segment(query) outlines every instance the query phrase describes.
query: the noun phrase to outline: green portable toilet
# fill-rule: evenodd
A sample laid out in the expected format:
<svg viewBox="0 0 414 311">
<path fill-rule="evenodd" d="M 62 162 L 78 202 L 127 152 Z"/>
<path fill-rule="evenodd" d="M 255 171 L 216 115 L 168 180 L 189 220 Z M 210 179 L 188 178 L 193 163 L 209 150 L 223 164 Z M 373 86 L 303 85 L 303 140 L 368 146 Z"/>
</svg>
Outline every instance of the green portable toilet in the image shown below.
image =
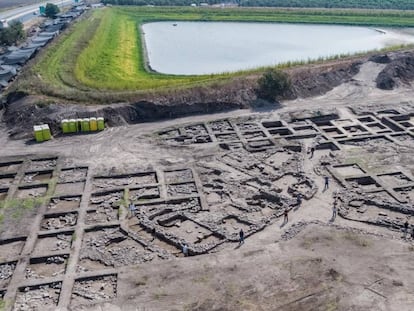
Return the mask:
<svg viewBox="0 0 414 311">
<path fill-rule="evenodd" d="M 95 117 L 91 117 L 93 118 L 90 118 L 90 131 L 97 131 L 98 129 L 97 119 Z"/>
<path fill-rule="evenodd" d="M 104 118 L 102 117 L 98 117 L 97 120 L 97 126 L 99 131 L 104 130 L 105 126 L 104 122 Z"/>
<path fill-rule="evenodd" d="M 46 124 L 45 124 L 40 127 L 42 127 L 42 131 L 43 139 L 44 141 L 52 139 L 51 138 L 51 134 L 49 126 Z"/>
<path fill-rule="evenodd" d="M 69 122 L 69 132 L 71 133 L 75 133 L 77 131 L 76 120 L 74 119 L 70 119 Z"/>
<path fill-rule="evenodd" d="M 65 119 L 61 121 L 61 124 L 62 132 L 65 134 L 70 132 L 69 125 L 69 120 Z"/>
<path fill-rule="evenodd" d="M 89 132 L 90 130 L 89 122 L 89 118 L 84 118 L 82 122 L 82 132 Z"/>
<path fill-rule="evenodd" d="M 40 126 L 34 126 L 34 135 L 36 142 L 43 142 L 43 138 L 42 127 Z"/>
<path fill-rule="evenodd" d="M 82 125 L 83 119 L 79 118 L 77 119 L 76 120 L 76 126 L 77 132 L 81 132 L 82 130 Z"/>
</svg>

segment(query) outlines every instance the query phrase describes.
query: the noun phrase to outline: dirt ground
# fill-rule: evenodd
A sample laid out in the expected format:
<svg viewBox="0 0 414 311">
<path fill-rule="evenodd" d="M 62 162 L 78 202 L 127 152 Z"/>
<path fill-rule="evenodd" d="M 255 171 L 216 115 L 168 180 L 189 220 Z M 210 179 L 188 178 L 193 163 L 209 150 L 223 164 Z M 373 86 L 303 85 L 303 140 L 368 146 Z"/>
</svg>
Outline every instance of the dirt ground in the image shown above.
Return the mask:
<svg viewBox="0 0 414 311">
<path fill-rule="evenodd" d="M 337 310 L 414 310 L 413 240 L 402 232 L 405 220 L 413 228 L 414 171 L 413 152 L 414 114 L 413 87 L 408 85 L 387 91 L 378 89 L 374 80 L 385 65 L 367 61 L 350 81 L 321 96 L 284 102 L 275 110 L 239 110 L 227 113 L 203 115 L 165 121 L 108 128 L 96 134 L 61 136 L 39 145 L 27 140 L 9 140 L 4 123 L 0 132 L 0 187 L 4 202 L 18 202 L 2 208 L 3 223 L 0 229 L 0 294 L 6 303 L 5 310 Z M 137 208 L 133 217 L 128 211 L 128 202 L 133 202 Z M 183 243 L 188 245 L 190 257 L 184 257 L 181 251 Z M 239 229 L 245 232 L 245 242 L 239 246 Z M 328 189 L 324 189 L 325 175 L 329 181 Z M 338 208 L 338 216 L 333 215 L 334 203 Z M 285 209 L 289 219 L 284 221 Z"/>
</svg>

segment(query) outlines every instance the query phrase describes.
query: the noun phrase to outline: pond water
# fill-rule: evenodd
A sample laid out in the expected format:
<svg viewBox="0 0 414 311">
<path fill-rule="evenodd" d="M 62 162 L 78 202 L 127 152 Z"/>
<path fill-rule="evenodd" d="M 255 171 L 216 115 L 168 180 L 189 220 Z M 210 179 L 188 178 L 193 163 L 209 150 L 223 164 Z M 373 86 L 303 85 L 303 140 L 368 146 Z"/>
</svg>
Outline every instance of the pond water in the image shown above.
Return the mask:
<svg viewBox="0 0 414 311">
<path fill-rule="evenodd" d="M 372 28 L 349 26 L 290 24 L 262 23 L 206 22 L 156 22 L 144 24 L 142 27 L 149 65 L 152 70 L 162 73 L 171 74 L 195 75 L 228 72 L 273 65 L 289 61 L 315 59 L 343 53 L 352 53 L 382 48 L 391 45 L 414 42 L 414 35 L 395 30 L 377 30 Z"/>
</svg>

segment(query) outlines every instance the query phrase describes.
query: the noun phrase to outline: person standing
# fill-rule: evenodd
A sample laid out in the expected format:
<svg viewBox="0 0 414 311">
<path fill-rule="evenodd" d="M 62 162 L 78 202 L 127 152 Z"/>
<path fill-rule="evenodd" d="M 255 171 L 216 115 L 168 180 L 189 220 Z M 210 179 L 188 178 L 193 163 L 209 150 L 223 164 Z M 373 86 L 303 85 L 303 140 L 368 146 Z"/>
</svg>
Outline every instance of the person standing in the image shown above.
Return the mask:
<svg viewBox="0 0 414 311">
<path fill-rule="evenodd" d="M 337 202 L 335 199 L 333 206 L 333 211 L 332 220 L 335 220 L 337 215 Z"/>
<path fill-rule="evenodd" d="M 244 242 L 244 231 L 241 229 L 240 228 L 239 235 L 239 245 L 243 244 Z"/>
<path fill-rule="evenodd" d="M 286 208 L 284 212 L 284 223 L 287 223 L 288 221 L 288 209 Z"/>
<path fill-rule="evenodd" d="M 309 159 L 312 159 L 314 155 L 315 149 L 315 148 L 313 145 L 310 150 L 310 155 Z"/>
<path fill-rule="evenodd" d="M 407 219 L 404 224 L 404 239 L 406 239 L 408 232 L 409 224 Z"/>
<path fill-rule="evenodd" d="M 189 251 L 188 253 L 188 248 L 187 244 L 183 244 L 182 249 L 183 255 L 186 257 L 188 257 Z"/>
<path fill-rule="evenodd" d="M 326 191 L 329 187 L 329 178 L 330 177 L 326 176 L 324 178 L 325 183 L 324 181 L 324 191 Z"/>
</svg>

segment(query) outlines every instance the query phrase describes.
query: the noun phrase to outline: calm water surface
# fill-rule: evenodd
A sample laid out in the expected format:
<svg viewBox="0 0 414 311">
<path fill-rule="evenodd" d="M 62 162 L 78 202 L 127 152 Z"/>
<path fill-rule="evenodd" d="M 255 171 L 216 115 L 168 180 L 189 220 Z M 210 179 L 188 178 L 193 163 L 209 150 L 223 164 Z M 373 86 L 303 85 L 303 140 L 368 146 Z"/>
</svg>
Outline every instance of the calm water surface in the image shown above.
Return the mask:
<svg viewBox="0 0 414 311">
<path fill-rule="evenodd" d="M 383 33 L 371 28 L 346 26 L 257 23 L 200 22 L 155 22 L 142 25 L 150 68 L 160 73 L 194 75 L 228 72 L 272 65 L 289 61 L 315 59 L 322 56 L 330 56 L 343 53 L 352 53 L 382 48 L 390 45 L 414 42 L 414 36 L 407 33 L 401 33 L 391 30 L 387 30 Z"/>
</svg>

